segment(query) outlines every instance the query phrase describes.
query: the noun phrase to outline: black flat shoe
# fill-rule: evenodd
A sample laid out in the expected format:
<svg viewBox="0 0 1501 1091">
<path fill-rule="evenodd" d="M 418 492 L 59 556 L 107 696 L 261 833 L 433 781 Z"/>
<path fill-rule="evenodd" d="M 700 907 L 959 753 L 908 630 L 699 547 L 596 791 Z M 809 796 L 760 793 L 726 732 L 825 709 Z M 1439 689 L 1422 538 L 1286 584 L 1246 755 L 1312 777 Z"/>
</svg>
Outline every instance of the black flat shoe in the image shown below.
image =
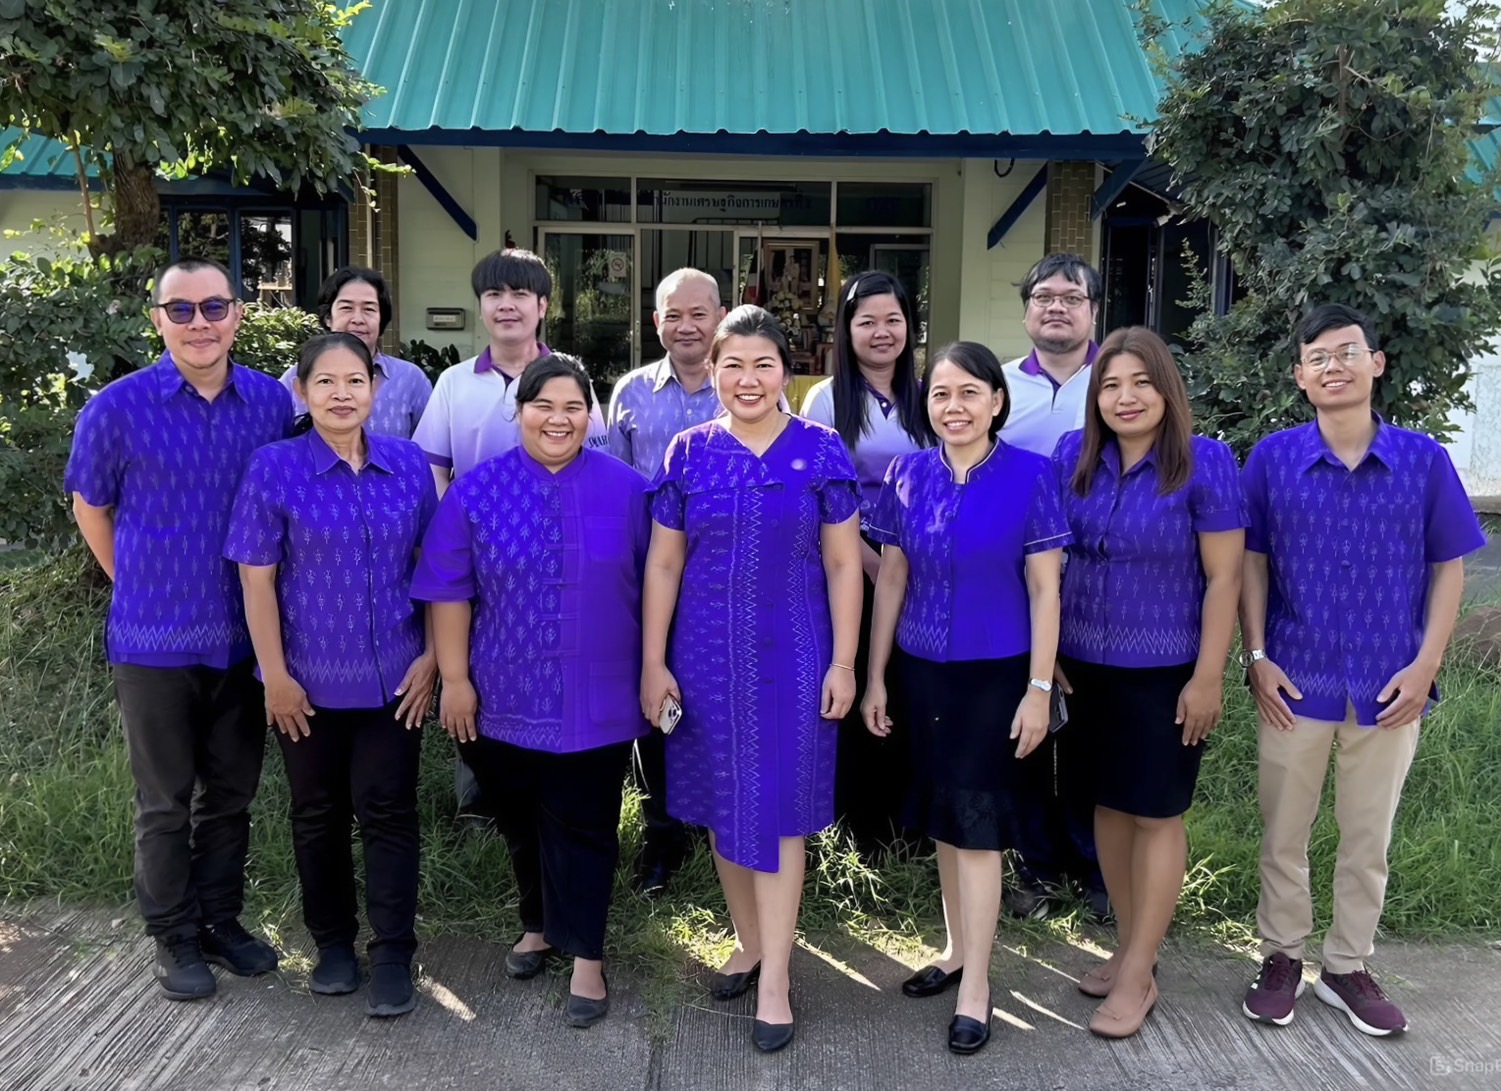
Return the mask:
<svg viewBox="0 0 1501 1091">
<path fill-rule="evenodd" d="M 605 984 L 607 995 L 601 999 L 586 998 L 570 992 L 566 1005 L 565 1014 L 567 1023 L 573 1028 L 587 1028 L 603 1019 L 609 1013 L 610 1003 L 608 992 L 608 981 L 606 977 Z"/>
<path fill-rule="evenodd" d="M 732 999 L 744 994 L 759 978 L 762 963 L 758 961 L 751 969 L 740 973 L 726 974 L 716 973 L 711 977 L 710 992 L 714 999 L 723 1001 Z"/>
<path fill-rule="evenodd" d="M 370 982 L 367 992 L 367 1015 L 377 1018 L 391 1018 L 411 1012 L 416 1004 L 416 995 L 410 967 L 402 963 L 385 963 L 372 965 Z"/>
<path fill-rule="evenodd" d="M 549 961 L 558 956 L 556 948 L 548 947 L 537 951 L 523 952 L 512 950 L 507 953 L 504 962 L 505 973 L 515 980 L 528 980 L 538 975 Z"/>
<path fill-rule="evenodd" d="M 764 1053 L 776 1052 L 788 1046 L 793 1040 L 795 1033 L 795 1023 L 773 1024 L 756 1019 L 753 1025 L 752 1042 L 756 1049 Z"/>
<path fill-rule="evenodd" d="M 989 1012 L 991 999 L 987 997 L 987 1017 L 983 1022 L 966 1016 L 956 1015 L 951 1021 L 948 1033 L 948 1047 L 951 1052 L 962 1055 L 971 1055 L 983 1049 L 990 1039 L 991 1035 Z"/>
<path fill-rule="evenodd" d="M 901 990 L 904 995 L 910 998 L 922 998 L 935 996 L 959 984 L 962 978 L 963 970 L 962 966 L 947 974 L 937 966 L 927 966 L 903 982 Z"/>
</svg>

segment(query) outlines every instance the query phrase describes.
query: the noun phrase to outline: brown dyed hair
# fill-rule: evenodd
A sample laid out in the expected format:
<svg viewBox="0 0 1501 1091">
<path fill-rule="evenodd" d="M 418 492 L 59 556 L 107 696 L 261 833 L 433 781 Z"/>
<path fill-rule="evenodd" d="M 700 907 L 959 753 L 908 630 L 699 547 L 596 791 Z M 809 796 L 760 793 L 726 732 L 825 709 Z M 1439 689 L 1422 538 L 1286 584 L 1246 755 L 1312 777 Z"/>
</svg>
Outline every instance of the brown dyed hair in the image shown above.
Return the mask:
<svg viewBox="0 0 1501 1091">
<path fill-rule="evenodd" d="M 712 363 L 717 364 L 724 342 L 731 336 L 762 337 L 772 342 L 783 366 L 785 376 L 791 376 L 793 370 L 791 353 L 787 339 L 777 319 L 769 312 L 755 305 L 745 304 L 732 309 L 720 322 L 711 343 L 710 358 Z"/>
<path fill-rule="evenodd" d="M 1102 449 L 1113 433 L 1102 417 L 1098 404 L 1102 382 L 1111 363 L 1120 355 L 1131 354 L 1143 361 L 1148 378 L 1165 401 L 1164 415 L 1153 443 L 1161 496 L 1177 491 L 1188 483 L 1193 467 L 1191 446 L 1193 419 L 1187 388 L 1170 348 L 1157 334 L 1145 327 L 1135 326 L 1117 330 L 1107 336 L 1092 367 L 1086 399 L 1083 445 L 1071 481 L 1072 490 L 1080 497 L 1089 495 Z"/>
</svg>

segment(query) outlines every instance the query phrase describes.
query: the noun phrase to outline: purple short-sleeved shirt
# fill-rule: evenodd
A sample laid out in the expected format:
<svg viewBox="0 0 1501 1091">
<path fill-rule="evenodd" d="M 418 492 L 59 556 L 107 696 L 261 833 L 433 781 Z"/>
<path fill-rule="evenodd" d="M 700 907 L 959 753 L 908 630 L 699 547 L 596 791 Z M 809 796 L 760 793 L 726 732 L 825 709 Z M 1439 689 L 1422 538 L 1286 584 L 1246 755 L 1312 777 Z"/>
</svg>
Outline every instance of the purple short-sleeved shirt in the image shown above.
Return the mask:
<svg viewBox="0 0 1501 1091">
<path fill-rule="evenodd" d="M 414 363 L 377 352 L 373 359 L 380 378 L 366 427 L 371 432 L 405 439 L 412 436 L 432 395 L 433 385 L 420 367 Z M 291 393 L 296 374 L 296 364 L 281 375 L 281 382 Z M 294 412 L 298 414 L 306 412 L 306 407 L 293 392 Z"/>
<path fill-rule="evenodd" d="M 1155 448 L 1122 476 L 1119 449 L 1113 438 L 1102 448 L 1089 496 L 1079 498 L 1070 485 L 1083 445 L 1083 431 L 1074 431 L 1062 437 L 1053 457 L 1072 536 L 1062 590 L 1060 653 L 1088 662 L 1131 668 L 1176 665 L 1195 661 L 1199 653 L 1203 599 L 1206 587 L 1197 534 L 1244 529 L 1248 521 L 1235 458 L 1229 447 L 1218 440 L 1196 435 L 1191 439 L 1192 474 L 1185 487 L 1161 496 Z"/>
<path fill-rule="evenodd" d="M 673 437 L 683 430 L 711 420 L 724 412 L 711 379 L 694 392 L 689 394 L 678 380 L 668 357 L 627 373 L 617 382 L 612 394 L 607 423 L 610 452 L 651 479 L 661 469 L 666 450 Z"/>
<path fill-rule="evenodd" d="M 1029 595 L 1025 579 L 1025 556 L 1068 546 L 1071 538 L 1049 459 L 998 440 L 989 455 L 970 470 L 965 484 L 956 483 L 942 446 L 899 457 L 892 465 L 865 531 L 876 541 L 901 548 L 910 563 L 907 589 L 895 638 L 905 652 L 936 662 L 1006 658 L 1028 652 L 1031 642 Z"/>
<path fill-rule="evenodd" d="M 475 601 L 471 632 L 470 675 L 479 697 L 479 733 L 517 746 L 554 753 L 582 751 L 636 738 L 650 730 L 639 706 L 641 655 L 640 595 L 646 550 L 650 537 L 646 479 L 605 452 L 585 450 L 555 475 L 518 446 L 471 469 L 446 492 L 427 533 L 412 590 L 413 598 L 433 602 Z"/>
<path fill-rule="evenodd" d="M 287 670 L 304 688 L 313 705 L 325 708 L 378 708 L 392 701 L 405 672 L 425 647 L 424 620 L 409 595 L 416 551 L 438 499 L 425 454 L 411 441 L 367 432 L 368 462 L 358 474 L 315 431 L 261 448 L 252 457 L 235 503 L 223 555 L 231 561 L 256 566 L 279 565 L 276 584 Z"/>
<path fill-rule="evenodd" d="M 1375 697 L 1395 673 L 1411 662 L 1421 646 L 1431 565 L 1459 558 L 1485 545 L 1485 537 L 1447 452 L 1429 436 L 1392 426 L 1379 420 L 1369 452 L 1352 471 L 1330 451 L 1315 422 L 1266 436 L 1251 452 L 1242 475 L 1250 516 L 1246 548 L 1268 556 L 1269 584 L 1265 651 L 1303 693 L 1302 700 L 1287 699 L 1293 714 L 1336 723 L 1345 720 L 1347 703 L 1353 704 L 1359 725 L 1373 726 L 1380 709 Z"/>
<path fill-rule="evenodd" d="M 223 669 L 252 654 L 237 569 L 222 556 L 225 533 L 241 476 L 253 450 L 287 436 L 292 418 L 292 400 L 274 378 L 232 363 L 225 389 L 210 402 L 185 381 L 168 353 L 155 364 L 114 381 L 90 398 L 79 415 L 63 486 L 92 506 L 114 508 L 115 582 L 105 633 L 109 662 L 158 667 L 206 666 Z"/>
</svg>

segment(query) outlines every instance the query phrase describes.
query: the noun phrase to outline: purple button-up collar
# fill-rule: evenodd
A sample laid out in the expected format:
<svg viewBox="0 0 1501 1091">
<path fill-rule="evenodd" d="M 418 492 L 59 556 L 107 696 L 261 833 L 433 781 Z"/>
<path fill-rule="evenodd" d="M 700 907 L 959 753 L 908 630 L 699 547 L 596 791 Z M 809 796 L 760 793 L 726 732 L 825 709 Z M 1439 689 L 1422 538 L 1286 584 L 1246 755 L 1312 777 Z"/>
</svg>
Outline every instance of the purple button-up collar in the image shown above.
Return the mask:
<svg viewBox="0 0 1501 1091">
<path fill-rule="evenodd" d="M 1056 387 L 1059 385 L 1056 379 L 1042 367 L 1035 348 L 1022 360 L 1019 366 L 1021 371 L 1030 375 L 1044 377 Z M 1088 346 L 1084 363 L 1081 368 L 1081 372 L 1094 364 L 1100 351 L 1100 346 L 1091 339 Z"/>
<path fill-rule="evenodd" d="M 1229 447 L 1218 441 L 1197 435 L 1192 441 L 1193 470 L 1188 484 L 1172 493 L 1161 496 L 1155 448 L 1122 475 L 1119 448 L 1113 438 L 1103 446 L 1089 496 L 1079 497 L 1070 486 L 1083 444 L 1082 430 L 1064 435 L 1052 457 L 1073 539 L 1063 582 L 1060 651 L 1079 660 L 1115 666 L 1144 667 L 1179 665 L 1197 660 L 1201 631 L 1202 606 L 1206 585 L 1197 535 L 1242 529 L 1247 522 L 1237 463 Z"/>
<path fill-rule="evenodd" d="M 282 622 L 283 648 L 289 673 L 304 687 L 313 705 L 326 708 L 379 708 L 393 700 L 399 682 L 426 645 L 422 615 L 412 602 L 410 590 L 417 546 L 438 501 L 424 454 L 410 441 L 366 431 L 367 464 L 357 473 L 314 430 L 255 452 L 238 493 L 224 548 L 226 559 L 251 566 L 277 565 L 277 593 Z"/>
<path fill-rule="evenodd" d="M 907 591 L 897 629 L 897 642 L 905 652 L 937 662 L 1004 658 L 1028 652 L 1031 639 L 1029 600 L 1025 579 L 1025 559 L 1028 554 L 1065 547 L 1072 540 L 1048 459 L 998 441 L 985 459 L 970 470 L 965 484 L 957 483 L 941 446 L 901 456 L 892 463 L 881 493 L 864 529 L 876 542 L 901 548 L 909 563 Z"/>
<path fill-rule="evenodd" d="M 63 485 L 92 506 L 114 508 L 115 583 L 105 632 L 109 661 L 156 667 L 206 666 L 223 669 L 251 654 L 237 571 L 222 558 L 225 531 L 240 478 L 253 450 L 286 436 L 291 424 L 291 399 L 274 378 L 231 364 L 225 390 L 209 402 L 185 380 L 168 353 L 155 364 L 118 379 L 94 395 L 79 414 Z"/>
<path fill-rule="evenodd" d="M 1315 422 L 1269 435 L 1252 450 L 1242 476 L 1250 514 L 1246 548 L 1267 555 L 1269 578 L 1266 631 L 1266 652 L 1288 675 L 1304 696 L 1288 702 L 1294 714 L 1341 723 L 1352 704 L 1361 725 L 1374 725 L 1381 707 L 1374 699 L 1390 679 L 1416 656 L 1424 630 L 1430 566 L 1464 556 L 1483 545 L 1486 539 L 1447 453 L 1433 438 L 1376 420 L 1378 428 L 1368 453 L 1352 471 L 1332 455 Z"/>
<path fill-rule="evenodd" d="M 707 381 L 692 394 L 683 387 L 668 357 L 634 370 L 621 378 L 612 392 L 607 427 L 610 452 L 650 478 L 660 470 L 667 447 L 678 433 L 719 416 L 723 411 L 712 381 Z"/>
</svg>

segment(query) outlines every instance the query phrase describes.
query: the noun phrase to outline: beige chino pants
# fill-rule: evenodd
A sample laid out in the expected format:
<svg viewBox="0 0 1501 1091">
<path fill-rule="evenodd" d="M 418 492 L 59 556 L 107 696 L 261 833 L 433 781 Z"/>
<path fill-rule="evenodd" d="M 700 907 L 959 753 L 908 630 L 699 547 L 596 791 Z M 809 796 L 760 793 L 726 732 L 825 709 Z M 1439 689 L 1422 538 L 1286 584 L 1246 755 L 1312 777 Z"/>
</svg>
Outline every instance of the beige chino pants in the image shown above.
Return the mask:
<svg viewBox="0 0 1501 1091">
<path fill-rule="evenodd" d="M 1387 852 L 1400 795 L 1418 743 L 1419 721 L 1394 729 L 1358 727 L 1351 707 L 1343 724 L 1298 717 L 1292 731 L 1280 731 L 1262 722 L 1258 727 L 1260 805 L 1264 826 L 1260 858 L 1261 891 L 1257 914 L 1262 959 L 1279 951 L 1293 959 L 1303 959 L 1305 944 L 1314 927 L 1307 848 L 1333 748 L 1335 771 L 1335 813 L 1339 837 L 1333 880 L 1333 920 L 1325 938 L 1322 964 L 1333 974 L 1360 971 L 1373 950 L 1388 877 Z"/>
</svg>

